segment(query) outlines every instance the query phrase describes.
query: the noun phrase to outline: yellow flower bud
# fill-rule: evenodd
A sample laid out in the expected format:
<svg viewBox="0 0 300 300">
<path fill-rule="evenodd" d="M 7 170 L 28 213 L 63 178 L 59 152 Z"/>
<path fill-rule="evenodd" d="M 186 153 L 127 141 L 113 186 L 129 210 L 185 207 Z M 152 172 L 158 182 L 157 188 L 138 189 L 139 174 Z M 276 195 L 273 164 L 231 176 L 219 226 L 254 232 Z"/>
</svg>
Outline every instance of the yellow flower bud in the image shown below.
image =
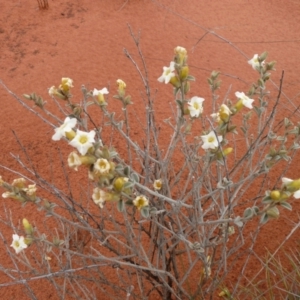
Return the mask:
<svg viewBox="0 0 300 300">
<path fill-rule="evenodd" d="M 82 112 L 82 108 L 78 106 L 76 106 L 73 110 L 73 112 L 74 116 L 79 117 Z"/>
<path fill-rule="evenodd" d="M 185 48 L 178 46 L 174 49 L 175 57 L 176 64 L 177 63 L 181 65 L 187 60 L 187 50 Z"/>
<path fill-rule="evenodd" d="M 227 295 L 226 294 L 224 291 L 221 291 L 218 295 L 219 297 L 223 297 Z"/>
<path fill-rule="evenodd" d="M 229 147 L 224 149 L 223 150 L 224 157 L 225 156 L 229 154 L 233 151 L 233 148 Z"/>
<path fill-rule="evenodd" d="M 225 123 L 227 123 L 229 120 L 230 116 L 232 113 L 228 107 L 224 104 L 222 104 L 219 111 L 219 116 L 221 120 Z"/>
<path fill-rule="evenodd" d="M 104 95 L 100 93 L 97 95 L 97 97 L 98 103 L 101 105 L 103 105 L 105 102 L 106 104 L 105 100 Z"/>
<path fill-rule="evenodd" d="M 187 82 L 185 82 L 184 87 L 184 94 L 186 95 L 190 90 L 190 84 L 187 80 Z"/>
<path fill-rule="evenodd" d="M 276 190 L 272 190 L 274 191 L 271 191 L 270 196 L 271 199 L 275 201 L 275 202 L 280 201 L 281 197 L 281 195 L 280 191 Z"/>
<path fill-rule="evenodd" d="M 291 192 L 296 191 L 300 189 L 300 179 L 298 179 L 293 181 L 287 186 L 287 190 Z"/>
<path fill-rule="evenodd" d="M 71 130 L 72 131 L 66 132 L 65 131 L 66 137 L 68 140 L 72 140 L 76 135 L 75 131 Z"/>
<path fill-rule="evenodd" d="M 31 235 L 33 232 L 33 228 L 32 226 L 26 218 L 23 218 L 22 222 L 23 224 L 24 229 L 26 233 L 26 234 Z"/>
<path fill-rule="evenodd" d="M 118 192 L 121 192 L 125 183 L 128 182 L 128 178 L 126 177 L 120 177 L 115 180 L 113 185 L 115 190 Z"/>
<path fill-rule="evenodd" d="M 275 206 L 270 208 L 269 208 L 266 213 L 270 218 L 278 218 L 279 216 L 279 211 L 277 207 Z"/>
<path fill-rule="evenodd" d="M 123 80 L 119 79 L 117 81 L 118 88 L 118 92 L 120 97 L 122 97 L 126 94 L 125 93 L 126 84 Z"/>
<path fill-rule="evenodd" d="M 243 106 L 243 101 L 241 98 L 234 106 L 236 112 L 238 112 L 242 109 L 244 105 Z"/>
<path fill-rule="evenodd" d="M 60 88 L 63 92 L 68 93 L 71 87 L 73 87 L 73 80 L 69 78 L 62 78 L 61 85 L 59 86 L 59 90 Z"/>
<path fill-rule="evenodd" d="M 218 294 L 219 297 L 223 297 L 227 299 L 228 299 L 230 298 L 231 300 L 231 294 L 228 289 L 229 288 L 224 287 L 226 288 L 221 289 L 223 290 Z"/>
<path fill-rule="evenodd" d="M 184 108 L 184 112 L 183 110 L 184 115 L 190 115 L 190 110 L 188 108 Z"/>
<path fill-rule="evenodd" d="M 33 239 L 27 236 L 27 237 L 24 238 L 24 241 L 27 246 L 29 246 L 33 243 Z"/>
<path fill-rule="evenodd" d="M 57 91 L 57 93 L 55 95 L 61 99 L 63 100 L 67 100 L 68 98 L 69 97 L 65 94 L 64 93 L 62 90 L 61 91 Z"/>
<path fill-rule="evenodd" d="M 189 74 L 189 68 L 186 64 L 186 66 L 183 66 L 180 71 L 179 74 L 179 78 L 180 76 L 181 81 L 184 81 L 187 77 Z"/>
<path fill-rule="evenodd" d="M 217 154 L 217 157 L 219 160 L 222 159 L 223 156 L 224 156 L 224 157 L 231 153 L 233 150 L 233 148 L 229 147 L 224 149 L 223 150 L 223 154 L 222 156 L 222 152 L 220 150 Z"/>
<path fill-rule="evenodd" d="M 95 163 L 96 162 L 96 158 L 94 156 L 88 155 L 84 155 L 86 156 L 80 156 L 79 158 L 80 160 L 82 165 L 90 166 L 91 165 Z"/>
<path fill-rule="evenodd" d="M 170 83 L 175 87 L 180 87 L 181 85 L 181 84 L 177 76 L 173 76 L 170 80 L 169 83 Z"/>
</svg>

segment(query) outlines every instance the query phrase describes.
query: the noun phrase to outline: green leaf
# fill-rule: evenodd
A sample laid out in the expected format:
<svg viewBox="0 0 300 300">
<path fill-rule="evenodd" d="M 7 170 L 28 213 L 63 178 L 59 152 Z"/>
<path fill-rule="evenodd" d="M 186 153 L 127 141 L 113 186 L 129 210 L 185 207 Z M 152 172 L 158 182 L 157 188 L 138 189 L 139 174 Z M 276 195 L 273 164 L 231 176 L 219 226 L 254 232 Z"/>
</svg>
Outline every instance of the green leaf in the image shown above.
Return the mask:
<svg viewBox="0 0 300 300">
<path fill-rule="evenodd" d="M 287 139 L 286 136 L 279 136 L 276 138 L 278 141 L 282 141 L 286 142 Z"/>
<path fill-rule="evenodd" d="M 291 150 L 296 150 L 300 148 L 300 145 L 298 143 L 294 142 L 293 147 L 292 145 Z"/>
<path fill-rule="evenodd" d="M 127 165 L 124 169 L 124 174 L 128 177 L 129 177 L 130 171 L 130 169 Z"/>
<path fill-rule="evenodd" d="M 186 79 L 188 81 L 195 81 L 195 77 L 191 75 L 188 75 Z"/>
<path fill-rule="evenodd" d="M 265 197 L 262 201 L 263 204 L 269 204 L 273 202 L 273 200 L 268 196 L 269 197 Z"/>
<path fill-rule="evenodd" d="M 125 181 L 123 188 L 123 190 L 128 189 L 134 186 L 136 184 L 134 182 L 130 181 L 126 182 Z"/>
<path fill-rule="evenodd" d="M 264 213 L 261 218 L 260 221 L 261 225 L 262 224 L 268 223 L 267 222 L 269 219 L 268 215 L 265 213 Z"/>
<path fill-rule="evenodd" d="M 286 128 L 287 128 L 292 125 L 294 124 L 289 120 L 289 119 L 285 117 L 284 120 L 284 124 Z"/>
<path fill-rule="evenodd" d="M 243 217 L 248 219 L 252 218 L 253 214 L 253 212 L 251 208 L 247 208 L 244 212 Z"/>
<path fill-rule="evenodd" d="M 263 79 L 260 78 L 260 80 L 259 78 L 257 84 L 258 82 L 258 86 L 260 86 L 263 90 L 265 87 L 265 81 L 264 83 Z"/>
<path fill-rule="evenodd" d="M 114 157 L 118 156 L 118 152 L 114 150 L 110 150 L 109 152 L 110 156 L 110 158 L 114 158 Z"/>
<path fill-rule="evenodd" d="M 144 218 L 148 218 L 149 217 L 149 213 L 150 207 L 148 206 L 144 206 L 146 207 L 142 207 L 140 211 L 142 215 Z"/>
<path fill-rule="evenodd" d="M 282 155 L 282 158 L 286 161 L 290 161 L 291 159 L 291 157 L 286 155 Z"/>
<path fill-rule="evenodd" d="M 274 139 L 278 137 L 277 136 L 274 132 L 270 131 L 268 134 L 268 138 L 270 139 Z"/>
<path fill-rule="evenodd" d="M 118 211 L 121 212 L 124 210 L 124 202 L 122 199 L 118 201 L 117 206 Z"/>
<path fill-rule="evenodd" d="M 253 106 L 254 110 L 259 117 L 261 114 L 260 108 L 259 108 L 255 106 L 254 107 Z"/>
<path fill-rule="evenodd" d="M 157 208 L 155 207 L 151 207 L 149 211 L 150 214 L 156 214 L 157 210 Z"/>
<path fill-rule="evenodd" d="M 121 130 L 124 124 L 124 121 L 120 121 L 117 125 L 117 127 L 120 131 Z"/>
<path fill-rule="evenodd" d="M 131 179 L 135 182 L 139 182 L 139 177 L 137 173 L 133 172 L 131 175 Z"/>
<path fill-rule="evenodd" d="M 29 100 L 33 100 L 31 98 L 31 95 L 25 94 L 23 94 L 23 97 Z"/>
<path fill-rule="evenodd" d="M 115 166 L 115 171 L 119 173 L 122 173 L 123 171 L 123 165 L 121 164 L 119 164 Z"/>
<path fill-rule="evenodd" d="M 254 214 L 257 215 L 259 212 L 259 208 L 257 206 L 253 206 L 252 209 Z"/>
<path fill-rule="evenodd" d="M 96 104 L 92 101 L 88 101 L 86 104 L 86 108 L 87 107 L 91 105 Z"/>
<path fill-rule="evenodd" d="M 212 86 L 213 84 L 213 80 L 211 78 L 207 78 L 208 84 Z"/>
<path fill-rule="evenodd" d="M 241 219 L 239 215 L 238 218 L 237 216 L 234 220 L 234 222 L 238 227 L 242 227 L 243 226 L 243 222 L 239 219 Z"/>
<path fill-rule="evenodd" d="M 289 134 L 294 134 L 298 135 L 299 133 L 299 129 L 300 128 L 296 127 L 292 130 L 288 131 Z"/>
<path fill-rule="evenodd" d="M 280 206 L 281 206 L 291 211 L 292 211 L 292 207 L 289 203 L 284 201 L 285 202 L 280 202 Z"/>
<path fill-rule="evenodd" d="M 219 71 L 214 71 L 216 70 L 212 71 L 211 76 L 212 79 L 215 80 L 217 79 L 220 73 Z"/>
<path fill-rule="evenodd" d="M 180 108 L 182 106 L 182 102 L 180 100 L 176 99 L 176 102 Z"/>
<path fill-rule="evenodd" d="M 243 127 L 239 128 L 242 130 L 245 135 L 246 135 L 247 131 L 247 129 Z"/>
<path fill-rule="evenodd" d="M 174 87 L 174 94 L 176 97 L 176 95 L 180 89 L 180 87 L 176 87 L 175 89 Z"/>
<path fill-rule="evenodd" d="M 259 54 L 258 60 L 259 62 L 263 62 L 267 57 L 268 56 L 268 52 L 266 51 L 264 51 L 260 56 Z"/>
</svg>

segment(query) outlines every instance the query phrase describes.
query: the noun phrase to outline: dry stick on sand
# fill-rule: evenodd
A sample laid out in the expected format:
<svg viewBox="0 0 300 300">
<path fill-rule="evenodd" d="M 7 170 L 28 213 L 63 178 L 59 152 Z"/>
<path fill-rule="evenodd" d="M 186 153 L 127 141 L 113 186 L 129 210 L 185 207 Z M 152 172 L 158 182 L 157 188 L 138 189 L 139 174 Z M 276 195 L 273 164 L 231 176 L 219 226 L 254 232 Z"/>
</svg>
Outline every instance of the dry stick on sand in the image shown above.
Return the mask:
<svg viewBox="0 0 300 300">
<path fill-rule="evenodd" d="M 42 9 L 48 9 L 49 8 L 48 1 L 49 0 L 37 0 L 39 8 Z"/>
</svg>

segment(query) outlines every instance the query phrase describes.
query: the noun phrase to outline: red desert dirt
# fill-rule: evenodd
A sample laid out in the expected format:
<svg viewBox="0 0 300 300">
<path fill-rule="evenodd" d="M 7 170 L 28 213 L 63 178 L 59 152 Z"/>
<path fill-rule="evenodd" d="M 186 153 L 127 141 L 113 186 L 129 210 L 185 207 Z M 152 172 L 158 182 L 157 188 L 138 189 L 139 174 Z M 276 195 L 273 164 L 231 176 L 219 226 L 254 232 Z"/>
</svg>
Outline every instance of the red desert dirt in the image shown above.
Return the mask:
<svg viewBox="0 0 300 300">
<path fill-rule="evenodd" d="M 273 86 L 269 85 L 272 95 L 276 97 L 281 75 L 284 69 L 284 78 L 281 101 L 277 109 L 279 119 L 289 115 L 300 105 L 299 63 L 300 43 L 300 6 L 298 0 L 271 0 L 267 1 L 253 0 L 217 0 L 213 1 L 197 0 L 68 0 L 48 0 L 49 9 L 39 9 L 37 0 L 1 0 L 0 5 L 0 80 L 14 93 L 21 98 L 24 93 L 36 92 L 52 105 L 47 89 L 59 83 L 62 77 L 71 77 L 74 82 L 74 97 L 80 97 L 82 83 L 89 89 L 106 87 L 113 90 L 119 77 L 124 80 L 134 103 L 129 111 L 132 132 L 139 138 L 139 112 L 143 111 L 144 103 L 139 94 L 144 87 L 132 63 L 125 55 L 126 51 L 140 62 L 130 31 L 140 36 L 140 44 L 147 65 L 151 87 L 156 93 L 154 104 L 161 127 L 161 142 L 169 141 L 170 133 L 163 120 L 171 116 L 172 89 L 170 85 L 161 84 L 156 80 L 161 74 L 163 66 L 169 65 L 176 46 L 187 48 L 191 75 L 196 76 L 196 82 L 192 84 L 192 93 L 209 100 L 210 94 L 207 80 L 212 70 L 221 71 L 222 86 L 220 93 L 222 100 L 229 91 L 233 95 L 235 90 L 248 90 L 257 75 L 247 62 L 254 54 L 268 51 L 268 59 L 277 61 L 276 71 L 272 73 Z M 39 171 L 46 174 L 49 169 L 49 161 L 54 160 L 60 146 L 64 157 L 68 154 L 62 142 L 56 143 L 51 140 L 53 129 L 22 105 L 0 85 L 0 138 L 1 144 L 0 165 L 18 171 L 22 169 L 11 154 L 18 155 L 21 143 Z M 279 219 L 270 221 L 263 229 L 256 245 L 253 250 L 252 263 L 248 265 L 246 275 L 252 279 L 260 269 L 259 256 L 263 261 L 268 252 L 273 253 L 288 236 L 281 253 L 299 247 L 299 228 L 290 235 L 291 230 L 299 221 L 300 202 L 293 199 L 293 211 L 284 211 Z M 23 218 L 27 217 L 37 224 L 43 223 L 44 214 L 32 212 L 30 205 L 23 207 L 9 199 L 2 199 L 0 218 L 9 212 L 13 223 L 18 226 Z M 12 279 L 0 270 L 0 299 L 29 299 L 22 284 L 5 286 Z M 59 299 L 45 280 L 37 280 L 29 284 L 38 299 Z M 286 177 L 300 178 L 299 157 L 295 157 Z M 10 245 L 13 231 L 1 221 L 0 230 L 3 239 Z M 0 264 L 5 266 L 9 258 L 3 242 L 0 251 Z M 1 167 L 0 174 L 9 182 L 18 176 Z M 59 186 L 64 178 L 61 171 L 55 174 L 55 181 Z M 227 281 L 234 281 L 239 274 L 231 274 Z M 240 270 L 243 260 L 236 262 L 235 270 Z M 112 101 L 109 105 L 118 111 L 118 103 Z M 116 141 L 115 147 L 121 154 L 123 150 L 117 147 L 122 145 Z M 298 122 L 300 113 L 296 113 L 293 121 Z M 249 232 L 253 231 L 255 224 L 250 224 Z M 27 102 L 34 111 L 32 102 Z M 98 299 L 107 299 L 104 294 Z M 258 188 L 253 185 L 252 193 Z"/>
</svg>

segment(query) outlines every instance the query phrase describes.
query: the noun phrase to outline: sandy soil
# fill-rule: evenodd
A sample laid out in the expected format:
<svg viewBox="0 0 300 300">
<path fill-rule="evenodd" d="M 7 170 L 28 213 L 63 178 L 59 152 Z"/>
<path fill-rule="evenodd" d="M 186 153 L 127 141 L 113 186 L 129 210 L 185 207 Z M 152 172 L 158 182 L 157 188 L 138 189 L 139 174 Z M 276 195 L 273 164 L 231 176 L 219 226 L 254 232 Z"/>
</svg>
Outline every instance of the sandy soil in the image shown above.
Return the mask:
<svg viewBox="0 0 300 300">
<path fill-rule="evenodd" d="M 123 52 L 125 48 L 138 60 L 137 52 L 129 31 L 129 24 L 135 34 L 140 31 L 140 42 L 148 69 L 151 89 L 158 91 L 155 101 L 159 119 L 167 118 L 171 112 L 170 105 L 171 97 L 170 88 L 157 82 L 163 66 L 169 64 L 175 46 L 179 45 L 188 49 L 191 73 L 198 79 L 193 86 L 193 93 L 205 98 L 210 94 L 206 79 L 212 70 L 219 70 L 222 75 L 223 86 L 221 97 L 225 95 L 231 83 L 232 94 L 237 86 L 241 90 L 249 87 L 256 74 L 246 62 L 255 54 L 268 50 L 270 60 L 277 60 L 276 71 L 272 76 L 275 87 L 278 86 L 282 69 L 285 73 L 282 99 L 284 103 L 279 106 L 280 115 L 284 116 L 293 109 L 292 102 L 296 105 L 300 104 L 299 65 L 300 41 L 299 31 L 300 11 L 298 0 L 270 0 L 266 1 L 252 0 L 217 0 L 213 1 L 195 0 L 115 0 L 106 1 L 78 0 L 49 0 L 49 10 L 38 10 L 37 1 L 31 0 L 0 1 L 0 78 L 17 96 L 35 91 L 48 100 L 47 88 L 59 84 L 61 77 L 71 77 L 74 81 L 74 96 L 80 97 L 80 85 L 85 84 L 89 89 L 115 86 L 115 79 L 122 78 L 127 84 L 128 90 L 133 97 L 134 107 L 129 114 L 133 123 L 136 115 L 143 107 L 143 103 L 139 99 L 139 93 L 143 87 L 133 66 Z M 1 143 L 0 164 L 13 169 L 18 168 L 10 153 L 16 154 L 20 151 L 14 132 L 37 163 L 39 170 L 47 169 L 52 151 L 58 147 L 51 142 L 52 130 L 37 117 L 23 107 L 0 86 L 0 137 Z M 259 244 L 255 249 L 257 255 L 265 255 L 267 250 L 272 251 L 278 247 L 298 219 L 299 203 L 294 202 L 294 212 L 289 212 L 265 228 Z M 21 286 L 0 287 L 1 299 L 26 299 Z M 5 199 L 5 206 L 12 210 L 13 220 L 16 223 L 31 212 L 29 206 L 23 209 Z M 56 299 L 50 290 L 44 289 L 41 283 L 33 283 L 38 299 Z M 300 231 L 295 231 L 286 244 L 286 249 L 295 247 Z M 0 224 L 1 234 L 10 241 L 12 233 L 4 224 Z M 292 177 L 299 177 L 298 159 L 288 174 Z M 250 277 L 257 271 L 254 263 L 247 273 Z M 5 251 L 1 251 L 0 264 L 8 259 Z M 8 180 L 15 176 L 1 169 Z M 0 275 L 1 283 L 8 282 L 8 278 Z M 137 138 L 139 133 L 136 122 L 136 130 Z"/>
</svg>

